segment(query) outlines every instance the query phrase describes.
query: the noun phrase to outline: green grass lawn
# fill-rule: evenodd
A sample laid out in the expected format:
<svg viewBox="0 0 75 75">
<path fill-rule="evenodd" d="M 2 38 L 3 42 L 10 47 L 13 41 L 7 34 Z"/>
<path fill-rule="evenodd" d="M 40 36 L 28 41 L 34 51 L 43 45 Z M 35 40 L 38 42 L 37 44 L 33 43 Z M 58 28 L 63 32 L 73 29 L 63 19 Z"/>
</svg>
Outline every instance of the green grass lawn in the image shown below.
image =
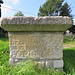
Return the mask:
<svg viewBox="0 0 75 75">
<path fill-rule="evenodd" d="M 63 54 L 64 64 L 64 70 L 68 75 L 70 73 L 72 75 L 74 74 L 75 75 L 75 47 L 71 47 L 69 48 L 64 48 Z"/>
<path fill-rule="evenodd" d="M 65 46 L 64 48 L 63 52 L 64 66 L 64 72 L 62 72 L 54 68 L 50 69 L 46 69 L 44 66 L 43 69 L 39 67 L 38 66 L 35 61 L 29 61 L 20 63 L 14 66 L 10 66 L 9 63 L 9 53 L 10 55 L 9 50 L 9 45 L 8 38 L 0 38 L 0 75 L 75 75 L 75 47 L 71 47 L 71 45 L 75 45 L 75 42 L 71 41 L 66 40 L 68 41 L 65 40 L 64 45 Z M 67 46 L 68 44 L 68 47 L 66 47 Z"/>
</svg>

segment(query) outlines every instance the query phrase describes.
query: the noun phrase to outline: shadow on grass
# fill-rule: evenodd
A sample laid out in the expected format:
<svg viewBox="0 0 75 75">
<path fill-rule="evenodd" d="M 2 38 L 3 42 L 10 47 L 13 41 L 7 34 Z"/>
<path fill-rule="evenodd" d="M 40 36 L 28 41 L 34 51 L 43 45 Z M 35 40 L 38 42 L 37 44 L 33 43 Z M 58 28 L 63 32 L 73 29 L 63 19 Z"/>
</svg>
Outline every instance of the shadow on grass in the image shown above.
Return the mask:
<svg viewBox="0 0 75 75">
<path fill-rule="evenodd" d="M 64 65 L 64 71 L 67 73 L 73 73 L 71 72 L 75 71 L 75 47 L 70 48 L 64 49 L 63 53 Z"/>
</svg>

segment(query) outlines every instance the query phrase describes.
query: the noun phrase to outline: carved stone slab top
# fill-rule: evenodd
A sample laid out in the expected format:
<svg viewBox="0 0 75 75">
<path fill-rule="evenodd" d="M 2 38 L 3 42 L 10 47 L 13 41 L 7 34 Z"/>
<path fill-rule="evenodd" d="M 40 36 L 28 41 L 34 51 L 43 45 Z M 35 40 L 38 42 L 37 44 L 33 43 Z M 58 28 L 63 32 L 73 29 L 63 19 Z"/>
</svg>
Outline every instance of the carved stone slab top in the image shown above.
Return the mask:
<svg viewBox="0 0 75 75">
<path fill-rule="evenodd" d="M 51 16 L 37 17 L 27 17 L 21 16 L 23 17 L 17 16 L 19 17 L 11 17 L 1 18 L 0 20 L 0 24 L 3 29 L 7 31 L 64 31 L 72 26 L 73 22 L 71 18 L 66 16 L 62 17 L 64 16 Z"/>
</svg>

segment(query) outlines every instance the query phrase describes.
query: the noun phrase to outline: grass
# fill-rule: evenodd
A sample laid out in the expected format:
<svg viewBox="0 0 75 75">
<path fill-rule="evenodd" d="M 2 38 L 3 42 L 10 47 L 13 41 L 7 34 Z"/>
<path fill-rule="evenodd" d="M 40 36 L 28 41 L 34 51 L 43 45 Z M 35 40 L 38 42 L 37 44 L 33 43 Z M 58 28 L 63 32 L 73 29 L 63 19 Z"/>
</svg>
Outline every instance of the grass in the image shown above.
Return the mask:
<svg viewBox="0 0 75 75">
<path fill-rule="evenodd" d="M 63 43 L 64 41 L 63 45 L 64 47 L 63 52 L 64 66 L 64 71 L 67 73 L 65 74 L 75 75 L 75 37 L 71 36 L 66 36 L 68 37 L 64 36 L 64 40 Z"/>
<path fill-rule="evenodd" d="M 64 41 L 63 46 L 64 48 L 75 47 L 75 37 L 71 36 L 64 36 L 64 40 L 63 43 Z"/>
<path fill-rule="evenodd" d="M 19 64 L 15 65 L 16 66 L 12 68 L 12 70 L 7 74 L 12 75 L 51 75 L 49 74 L 54 75 L 59 75 L 57 74 L 62 75 L 65 73 L 60 71 L 57 69 L 53 68 L 50 70 L 49 68 L 48 71 L 45 67 L 41 68 L 37 66 L 39 65 L 34 61 L 28 60 L 30 61 L 24 62 L 20 62 Z M 14 73 L 13 74 L 13 72 L 14 72 Z"/>
<path fill-rule="evenodd" d="M 63 41 L 65 44 L 70 43 L 75 43 L 75 38 L 72 34 L 72 36 L 64 36 L 64 40 Z"/>
<path fill-rule="evenodd" d="M 54 68 L 50 69 L 46 69 L 45 67 L 41 68 L 37 66 L 39 65 L 34 61 L 20 62 L 22 63 L 16 64 L 14 65 L 16 66 L 10 66 L 9 63 L 9 53 L 10 55 L 9 50 L 9 45 L 8 38 L 0 38 L 0 75 L 75 75 L 75 47 L 72 47 L 64 48 L 63 52 L 64 66 L 64 72 L 59 71 L 59 70 Z M 65 42 L 64 40 L 64 45 L 68 46 L 68 44 L 71 45 L 75 45 L 75 42 L 72 40 L 69 41 L 69 38 L 64 37 L 66 38 L 64 38 Z"/>
<path fill-rule="evenodd" d="M 0 75 L 2 75 L 6 74 L 7 73 L 9 68 L 7 68 L 9 65 L 9 45 L 8 38 L 0 38 Z M 5 74 L 3 74 L 3 73 L 4 73 Z"/>
<path fill-rule="evenodd" d="M 5 62 L 5 61 L 9 60 L 9 43 L 7 38 L 3 38 L 5 39 L 0 39 L 0 65 L 4 64 Z"/>
<path fill-rule="evenodd" d="M 63 54 L 64 64 L 64 71 L 68 74 L 75 75 L 75 47 L 72 47 L 68 48 L 64 48 Z"/>
</svg>

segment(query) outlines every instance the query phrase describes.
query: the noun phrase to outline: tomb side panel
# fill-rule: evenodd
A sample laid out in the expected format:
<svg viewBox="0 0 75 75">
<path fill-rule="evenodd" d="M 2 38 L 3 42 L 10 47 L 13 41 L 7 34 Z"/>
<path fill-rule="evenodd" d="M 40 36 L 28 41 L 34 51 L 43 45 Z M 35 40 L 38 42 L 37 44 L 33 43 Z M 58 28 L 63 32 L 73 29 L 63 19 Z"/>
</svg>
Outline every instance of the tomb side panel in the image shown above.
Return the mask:
<svg viewBox="0 0 75 75">
<path fill-rule="evenodd" d="M 13 57 L 13 55 L 12 51 L 16 52 L 15 53 L 15 58 L 26 58 L 41 59 L 62 59 L 63 55 L 63 50 L 62 52 L 63 48 L 62 46 L 63 44 L 63 36 L 61 32 L 9 32 L 9 37 L 10 49 L 11 57 Z"/>
</svg>

